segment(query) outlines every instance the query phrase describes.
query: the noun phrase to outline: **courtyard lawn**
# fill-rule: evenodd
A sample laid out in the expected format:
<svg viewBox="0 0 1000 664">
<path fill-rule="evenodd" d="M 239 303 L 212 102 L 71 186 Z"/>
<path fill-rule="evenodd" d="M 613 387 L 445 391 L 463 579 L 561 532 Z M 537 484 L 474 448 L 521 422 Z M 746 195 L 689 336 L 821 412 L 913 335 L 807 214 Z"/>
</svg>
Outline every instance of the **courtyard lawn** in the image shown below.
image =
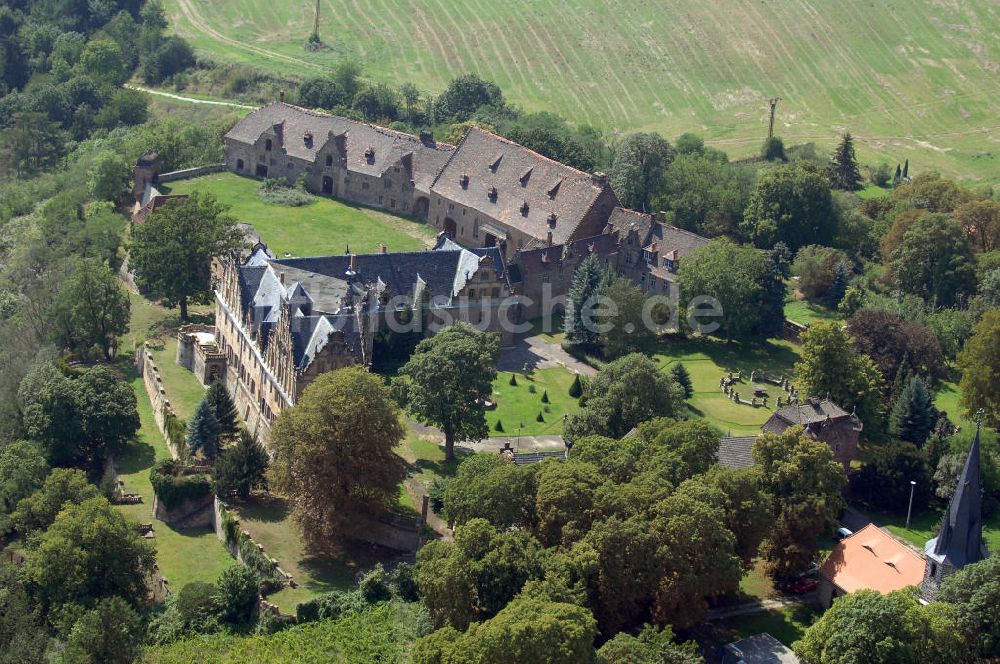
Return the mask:
<svg viewBox="0 0 1000 664">
<path fill-rule="evenodd" d="M 793 285 L 789 285 L 786 294 L 784 312 L 786 319 L 802 324 L 807 325 L 820 321 L 842 320 L 842 316 L 835 309 L 831 309 L 821 304 L 804 299 L 797 299 L 795 295 L 796 291 Z"/>
<path fill-rule="evenodd" d="M 149 470 L 156 462 L 169 457 L 169 453 L 153 418 L 152 410 L 141 379 L 133 376 L 132 384 L 137 397 L 141 428 L 136 437 L 116 460 L 120 478 L 124 481 L 124 491 L 141 494 L 143 504 L 117 506 L 126 516 L 140 523 L 153 523 L 155 536 L 152 541 L 156 547 L 159 570 L 175 593 L 186 584 L 192 582 L 214 582 L 222 570 L 235 563 L 212 529 L 175 529 L 152 517 L 152 508 L 154 492 L 149 479 Z"/>
<path fill-rule="evenodd" d="M 511 372 L 499 372 L 493 384 L 493 398 L 498 406 L 486 414 L 490 436 L 495 437 L 509 436 L 562 435 L 564 415 L 573 415 L 580 409 L 578 400 L 569 396 L 568 392 L 576 375 L 561 366 L 544 369 L 537 369 L 529 373 L 515 372 L 517 385 L 510 385 Z M 543 403 L 542 398 L 547 392 L 549 403 Z M 503 431 L 496 430 L 498 421 L 502 423 Z M 540 412 L 544 421 L 536 421 Z"/>
<path fill-rule="evenodd" d="M 353 586 L 356 575 L 383 559 L 373 554 L 370 548 L 361 546 L 347 546 L 337 558 L 318 557 L 308 554 L 300 532 L 291 515 L 290 505 L 281 497 L 269 497 L 231 506 L 239 516 L 241 527 L 247 531 L 284 570 L 292 575 L 297 584 L 297 588 L 287 587 L 268 596 L 268 600 L 278 606 L 283 613 L 294 614 L 297 604 L 333 590 L 344 590 Z"/>
<path fill-rule="evenodd" d="M 725 395 L 719 386 L 719 381 L 727 372 L 742 369 L 747 377 L 737 388 L 743 399 L 752 395 L 748 376 L 754 369 L 772 377 L 791 376 L 794 363 L 800 358 L 798 348 L 792 343 L 781 340 L 770 340 L 761 344 L 726 343 L 720 340 L 705 338 L 689 340 L 677 338 L 661 341 L 653 358 L 667 371 L 676 362 L 684 363 L 691 375 L 695 395 L 688 401 L 691 412 L 696 416 L 706 419 L 727 434 L 738 435 L 752 435 L 760 432 L 760 426 L 772 415 L 778 395 L 784 397 L 784 391 L 778 386 L 768 385 L 769 407 L 736 404 Z"/>
<path fill-rule="evenodd" d="M 410 465 L 410 475 L 422 484 L 426 489 L 430 489 L 431 484 L 436 477 L 452 477 L 456 472 L 461 459 L 471 453 L 456 445 L 456 459 L 452 461 L 445 461 L 444 447 L 436 442 L 422 437 L 408 429 L 407 435 L 403 442 L 395 449 L 396 453 Z"/>
<path fill-rule="evenodd" d="M 178 341 L 175 335 L 165 335 L 162 339 L 150 342 L 149 346 L 160 374 L 166 394 L 178 417 L 184 420 L 189 420 L 204 397 L 206 389 L 192 372 L 176 363 L 176 357 Z"/>
<path fill-rule="evenodd" d="M 729 630 L 730 634 L 728 640 L 723 642 L 730 642 L 765 632 L 770 634 L 782 643 L 789 647 L 803 636 L 806 630 L 818 617 L 816 610 L 808 604 L 801 604 L 777 610 L 769 610 L 731 618 L 721 621 L 723 626 Z"/>
<path fill-rule="evenodd" d="M 259 180 L 228 173 L 222 173 L 171 183 L 169 189 L 172 194 L 190 193 L 194 191 L 211 193 L 221 202 L 231 207 L 231 214 L 239 221 L 253 225 L 270 249 L 279 257 L 287 253 L 297 257 L 343 254 L 348 246 L 354 253 L 376 253 L 383 242 L 390 251 L 419 251 L 433 245 L 435 233 L 431 227 L 413 220 L 323 197 L 316 197 L 312 203 L 296 208 L 265 203 L 258 195 Z"/>
</svg>

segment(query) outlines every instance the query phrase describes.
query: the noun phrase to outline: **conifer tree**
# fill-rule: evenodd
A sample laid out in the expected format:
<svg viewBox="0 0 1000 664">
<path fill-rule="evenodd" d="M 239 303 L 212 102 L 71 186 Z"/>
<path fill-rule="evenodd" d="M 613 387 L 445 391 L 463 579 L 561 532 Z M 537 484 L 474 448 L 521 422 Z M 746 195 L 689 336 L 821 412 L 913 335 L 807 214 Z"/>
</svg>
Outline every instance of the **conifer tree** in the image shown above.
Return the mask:
<svg viewBox="0 0 1000 664">
<path fill-rule="evenodd" d="M 543 412 L 539 411 L 536 417 L 536 421 L 542 423 L 544 423 L 544 419 Z"/>
<path fill-rule="evenodd" d="M 563 325 L 567 340 L 571 343 L 582 345 L 595 345 L 598 341 L 599 335 L 595 328 L 594 321 L 590 321 L 590 325 L 584 324 L 583 313 L 589 301 L 599 293 L 602 285 L 606 278 L 596 254 L 590 254 L 581 263 L 575 271 L 567 296 L 567 301 Z"/>
<path fill-rule="evenodd" d="M 893 399 L 898 399 L 909 383 L 912 376 L 912 369 L 910 365 L 908 353 L 904 352 L 902 360 L 897 368 L 890 394 Z"/>
<path fill-rule="evenodd" d="M 509 381 L 509 385 L 513 386 L 517 386 L 518 385 L 516 377 L 516 374 L 512 373 Z"/>
<path fill-rule="evenodd" d="M 923 446 L 934 427 L 938 418 L 938 412 L 933 403 L 933 397 L 919 376 L 914 376 L 910 380 L 903 391 L 896 400 L 890 416 L 890 433 L 899 439 L 913 443 L 919 447 Z"/>
<path fill-rule="evenodd" d="M 671 372 L 674 378 L 683 390 L 685 399 L 690 399 L 694 394 L 692 380 L 689 372 L 683 364 L 678 362 L 671 368 Z"/>
<path fill-rule="evenodd" d="M 581 380 L 579 374 L 575 374 L 574 380 L 569 389 L 569 396 L 575 398 L 579 398 L 582 396 L 583 392 Z"/>
<path fill-rule="evenodd" d="M 897 165 L 894 176 L 893 181 L 894 186 L 900 184 L 902 176 L 901 166 L 898 162 Z"/>
<path fill-rule="evenodd" d="M 546 404 L 551 403 L 547 394 L 547 390 L 544 390 L 541 398 L 541 402 Z"/>
<path fill-rule="evenodd" d="M 907 158 L 904 162 L 903 170 L 902 173 L 902 177 L 904 180 L 908 178 L 908 171 L 909 163 L 908 165 L 908 160 Z"/>
<path fill-rule="evenodd" d="M 255 436 L 249 433 L 246 429 L 241 429 L 236 445 L 222 451 L 213 471 L 213 480 L 217 495 L 224 497 L 231 491 L 235 491 L 240 498 L 246 499 L 253 489 L 266 486 L 265 474 L 268 466 L 268 455 Z"/>
<path fill-rule="evenodd" d="M 195 413 L 188 424 L 187 437 L 188 454 L 193 457 L 199 450 L 206 460 L 214 460 L 218 454 L 219 446 L 220 427 L 212 407 L 207 398 L 201 401 Z"/>
<path fill-rule="evenodd" d="M 857 191 L 863 189 L 863 184 L 856 159 L 852 136 L 848 131 L 843 136 L 840 143 L 832 155 L 828 168 L 828 177 L 832 187 L 847 191 Z"/>
<path fill-rule="evenodd" d="M 211 385 L 206 393 L 205 399 L 209 402 L 220 428 L 220 436 L 225 439 L 235 438 L 238 432 L 239 419 L 235 403 L 224 384 L 217 378 Z"/>
<path fill-rule="evenodd" d="M 837 307 L 845 295 L 851 279 L 851 272 L 850 267 L 842 260 L 836 265 L 834 278 L 828 290 L 827 295 L 830 307 Z"/>
</svg>

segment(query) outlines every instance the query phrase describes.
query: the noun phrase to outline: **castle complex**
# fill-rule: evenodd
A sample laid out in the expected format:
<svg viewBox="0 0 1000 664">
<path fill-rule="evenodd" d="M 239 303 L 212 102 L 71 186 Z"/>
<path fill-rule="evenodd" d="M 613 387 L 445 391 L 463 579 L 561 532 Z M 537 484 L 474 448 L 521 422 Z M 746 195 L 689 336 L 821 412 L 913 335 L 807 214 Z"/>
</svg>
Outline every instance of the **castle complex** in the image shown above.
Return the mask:
<svg viewBox="0 0 1000 664">
<path fill-rule="evenodd" d="M 677 300 L 676 273 L 680 261 L 709 240 L 664 223 L 659 217 L 622 208 L 604 175 L 583 173 L 479 128 L 471 127 L 457 146 L 435 142 L 428 132 L 417 136 L 276 102 L 248 114 L 225 137 L 225 168 L 240 175 L 303 182 L 308 191 L 423 219 L 440 232 L 432 251 L 396 253 L 383 246 L 379 254 L 277 259 L 260 244 L 248 258 L 224 262 L 216 268 L 216 321 L 214 334 L 181 332 L 181 347 L 206 382 L 216 375 L 228 384 L 248 425 L 266 439 L 271 422 L 283 408 L 293 405 L 302 391 L 319 373 L 351 364 L 371 365 L 375 335 L 416 322 L 424 335 L 453 320 L 466 320 L 483 330 L 501 332 L 502 343 L 511 341 L 500 320 L 516 323 L 560 310 L 577 265 L 594 253 L 605 266 L 650 293 Z M 145 155 L 137 166 L 137 184 L 157 181 Z M 155 209 L 155 196 L 139 202 L 138 222 Z"/>
</svg>

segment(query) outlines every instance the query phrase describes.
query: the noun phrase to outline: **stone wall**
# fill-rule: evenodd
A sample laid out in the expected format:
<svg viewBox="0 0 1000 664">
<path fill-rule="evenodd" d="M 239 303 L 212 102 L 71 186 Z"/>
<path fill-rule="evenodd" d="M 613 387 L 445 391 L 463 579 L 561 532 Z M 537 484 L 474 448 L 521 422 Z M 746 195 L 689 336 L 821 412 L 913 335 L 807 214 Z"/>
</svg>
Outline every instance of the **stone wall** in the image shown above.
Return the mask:
<svg viewBox="0 0 1000 664">
<path fill-rule="evenodd" d="M 157 183 L 159 184 L 198 177 L 209 174 L 222 172 L 226 170 L 226 164 L 222 163 L 180 170 L 168 173 L 159 174 L 157 177 Z"/>
<path fill-rule="evenodd" d="M 144 386 L 151 403 L 154 419 L 173 458 L 178 458 L 178 453 L 174 448 L 167 433 L 165 423 L 165 414 L 174 412 L 166 393 L 162 379 L 147 345 L 146 344 L 135 351 L 134 361 L 137 371 L 142 377 Z"/>
</svg>

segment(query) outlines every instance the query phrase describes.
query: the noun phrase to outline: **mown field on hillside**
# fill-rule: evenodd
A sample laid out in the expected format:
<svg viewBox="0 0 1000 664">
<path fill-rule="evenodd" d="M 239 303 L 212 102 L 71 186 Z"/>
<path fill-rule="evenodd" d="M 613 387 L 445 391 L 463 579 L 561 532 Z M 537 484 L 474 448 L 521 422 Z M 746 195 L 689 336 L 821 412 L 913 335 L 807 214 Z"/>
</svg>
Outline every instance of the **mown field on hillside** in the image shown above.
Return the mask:
<svg viewBox="0 0 1000 664">
<path fill-rule="evenodd" d="M 569 0 L 508 0 L 499 3 L 480 0 L 321 0 L 321 34 L 329 49 L 308 53 L 303 46 L 312 28 L 313 0 L 165 0 L 172 25 L 203 54 L 217 60 L 241 62 L 283 74 L 316 75 L 341 58 L 357 59 L 370 77 L 398 85 L 408 81 L 435 94 L 454 76 L 471 70 L 498 83 L 513 102 L 529 110 L 552 110 L 577 123 L 590 123 L 610 133 L 655 129 L 671 137 L 685 131 L 697 131 L 736 157 L 755 152 L 766 134 L 768 97 L 781 97 L 776 131 L 789 142 L 815 141 L 825 152 L 844 128 L 855 132 L 863 160 L 895 163 L 910 158 L 912 171 L 936 169 L 963 180 L 996 180 L 1000 163 L 1000 6 L 990 0 L 917 1 L 904 3 L 851 0 L 788 0 L 764 3 L 753 0 Z"/>
</svg>

